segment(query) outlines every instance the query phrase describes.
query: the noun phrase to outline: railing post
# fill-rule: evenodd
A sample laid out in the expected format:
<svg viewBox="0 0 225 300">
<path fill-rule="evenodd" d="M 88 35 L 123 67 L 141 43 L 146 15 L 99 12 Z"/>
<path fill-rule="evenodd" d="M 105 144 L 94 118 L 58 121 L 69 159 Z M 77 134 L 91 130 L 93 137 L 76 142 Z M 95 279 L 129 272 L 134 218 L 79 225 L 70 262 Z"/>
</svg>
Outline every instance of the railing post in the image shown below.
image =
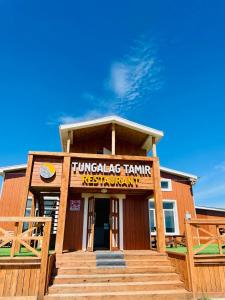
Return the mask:
<svg viewBox="0 0 225 300">
<path fill-rule="evenodd" d="M 17 238 L 16 240 L 18 233 L 19 222 L 15 222 L 14 238 L 13 242 L 12 243 L 11 251 L 10 252 L 10 256 L 11 258 L 14 257 L 16 248 Z"/>
<path fill-rule="evenodd" d="M 192 235 L 191 224 L 187 220 L 185 224 L 186 232 L 187 251 L 188 264 L 190 279 L 190 288 L 192 291 L 193 295 L 193 299 L 196 299 L 196 289 L 195 272 L 194 255 L 193 248 L 193 244 Z"/>
<path fill-rule="evenodd" d="M 51 226 L 51 221 L 46 221 L 45 224 L 43 234 L 42 246 L 41 257 L 41 263 L 39 279 L 38 298 L 38 300 L 42 300 L 44 298 L 46 281 L 47 267 L 48 261 L 49 245 Z"/>
<path fill-rule="evenodd" d="M 217 238 L 218 243 L 219 253 L 221 255 L 223 255 L 222 242 L 220 236 L 219 225 L 216 225 L 216 230 L 217 236 L 218 240 Z"/>
<path fill-rule="evenodd" d="M 159 161 L 157 157 L 155 157 L 153 163 L 153 174 L 154 194 L 155 213 L 156 215 L 156 223 L 157 243 L 157 251 L 162 253 L 166 251 L 165 234 L 164 218 L 163 209 L 163 203 L 162 198 L 161 183 L 160 170 Z"/>
</svg>

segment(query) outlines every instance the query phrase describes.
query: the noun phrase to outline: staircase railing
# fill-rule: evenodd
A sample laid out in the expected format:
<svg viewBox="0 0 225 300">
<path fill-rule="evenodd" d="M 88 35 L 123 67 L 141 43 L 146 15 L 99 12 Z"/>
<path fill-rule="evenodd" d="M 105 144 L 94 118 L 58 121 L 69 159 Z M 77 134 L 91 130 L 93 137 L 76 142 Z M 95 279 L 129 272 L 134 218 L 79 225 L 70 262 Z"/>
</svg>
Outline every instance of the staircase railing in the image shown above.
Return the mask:
<svg viewBox="0 0 225 300">
<path fill-rule="evenodd" d="M 21 255 L 21 250 L 30 254 L 26 258 L 26 253 L 23 253 L 23 259 L 29 259 L 30 255 L 39 259 L 40 259 L 40 271 L 38 293 L 38 298 L 43 299 L 45 291 L 46 277 L 48 258 L 49 249 L 49 245 L 51 226 L 51 218 L 47 217 L 0 217 L 0 253 L 1 255 L 1 249 L 5 248 L 4 253 L 9 252 L 4 256 L 10 256 L 10 260 L 14 260 L 17 256 Z M 14 224 L 14 230 L 6 230 L 8 223 Z M 22 232 L 17 231 L 19 227 L 24 228 Z M 25 224 L 28 225 L 25 229 Z"/>
<path fill-rule="evenodd" d="M 191 288 L 194 297 L 196 296 L 197 288 L 195 272 L 195 262 L 196 258 L 204 257 L 208 259 L 212 258 L 213 263 L 213 257 L 225 257 L 225 251 L 223 254 L 223 247 L 225 243 L 225 236 L 223 232 L 225 232 L 224 228 L 225 226 L 225 220 L 223 221 L 215 219 L 208 220 L 206 219 L 192 219 L 185 222 L 186 232 L 187 254 L 188 261 L 189 275 L 190 280 Z M 212 249 L 208 251 L 207 249 L 210 245 L 213 246 L 214 250 Z M 213 251 L 218 250 L 219 251 Z"/>
</svg>

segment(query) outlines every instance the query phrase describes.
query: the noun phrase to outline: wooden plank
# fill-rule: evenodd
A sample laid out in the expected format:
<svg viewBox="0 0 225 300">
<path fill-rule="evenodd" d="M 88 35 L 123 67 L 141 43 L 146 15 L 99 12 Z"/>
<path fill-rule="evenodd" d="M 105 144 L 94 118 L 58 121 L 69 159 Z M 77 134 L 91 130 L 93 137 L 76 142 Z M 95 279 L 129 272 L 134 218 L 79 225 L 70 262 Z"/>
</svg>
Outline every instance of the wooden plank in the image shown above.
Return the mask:
<svg viewBox="0 0 225 300">
<path fill-rule="evenodd" d="M 21 198 L 20 207 L 20 216 L 22 216 L 22 218 L 25 214 L 26 206 L 30 188 L 31 178 L 33 167 L 33 155 L 28 155 L 28 160 L 27 164 L 26 173 L 25 179 L 24 186 Z M 20 233 L 22 232 L 23 224 L 19 222 L 18 233 Z M 18 252 L 19 252 L 20 246 L 19 242 L 18 244 L 17 242 L 15 246 L 15 251 Z"/>
<path fill-rule="evenodd" d="M 157 250 L 160 252 L 165 252 L 166 247 L 165 242 L 165 232 L 164 221 L 163 208 L 162 197 L 161 184 L 161 180 L 159 163 L 158 159 L 153 162 L 153 174 L 154 194 L 155 212 L 156 218 L 156 222 L 157 242 Z"/>
<path fill-rule="evenodd" d="M 187 223 L 194 225 L 202 225 L 200 224 L 205 225 L 225 225 L 225 220 L 217 219 L 190 219 L 192 220 L 188 220 Z"/>
<path fill-rule="evenodd" d="M 186 230 L 187 248 L 187 254 L 189 271 L 191 282 L 191 289 L 193 293 L 193 297 L 195 298 L 196 294 L 196 286 L 195 269 L 194 259 L 193 246 L 192 235 L 191 226 L 187 221 L 186 223 Z"/>
<path fill-rule="evenodd" d="M 4 290 L 5 278 L 6 270 L 5 268 L 0 266 L 0 296 L 3 296 Z"/>
<path fill-rule="evenodd" d="M 12 268 L 10 267 L 9 266 L 6 270 L 5 280 L 4 289 L 3 296 L 13 296 L 10 293 L 11 282 L 12 272 Z"/>
<path fill-rule="evenodd" d="M 113 251 L 119 250 L 119 199 L 117 198 L 112 197 L 110 200 L 110 250 Z"/>
<path fill-rule="evenodd" d="M 157 157 L 156 142 L 156 141 L 155 137 L 152 137 L 152 153 L 153 157 Z"/>
<path fill-rule="evenodd" d="M 50 238 L 51 226 L 51 222 L 46 222 L 44 229 L 43 237 L 43 241 L 41 255 L 42 253 L 41 259 L 41 263 L 40 272 L 39 283 L 38 296 L 41 300 L 42 299 L 45 293 L 46 278 L 48 259 L 49 244 Z"/>
<path fill-rule="evenodd" d="M 112 139 L 111 144 L 112 142 L 112 148 L 111 149 L 112 155 L 115 155 L 116 153 L 116 134 L 115 125 L 113 122 L 112 127 Z"/>
<path fill-rule="evenodd" d="M 32 269 L 29 268 L 25 269 L 24 273 L 24 277 L 23 292 L 23 296 L 28 296 L 29 294 L 29 287 L 31 274 L 31 270 Z"/>
<path fill-rule="evenodd" d="M 71 161 L 70 157 L 65 157 L 64 159 L 63 168 L 62 179 L 61 190 L 59 207 L 59 211 L 58 228 L 56 236 L 56 253 L 62 253 L 63 249 L 64 234 L 65 228 L 65 222 L 67 206 L 68 195 L 68 191 L 70 176 L 70 167 Z"/>
<path fill-rule="evenodd" d="M 16 294 L 16 290 L 18 278 L 18 268 L 16 267 L 15 269 L 15 266 L 12 270 L 11 285 L 10 291 L 10 295 L 15 296 Z"/>
<path fill-rule="evenodd" d="M 94 241 L 95 223 L 95 199 L 93 196 L 88 198 L 88 214 L 87 231 L 87 251 L 88 251 L 92 252 L 94 247 Z"/>
<path fill-rule="evenodd" d="M 16 292 L 16 296 L 22 296 L 23 294 L 23 287 L 24 283 L 25 271 L 23 266 L 21 266 L 17 269 L 19 269 L 18 275 L 18 279 Z"/>
<path fill-rule="evenodd" d="M 31 155 L 38 156 L 57 157 L 62 157 L 81 158 L 85 158 L 89 159 L 89 158 L 105 160 L 120 160 L 147 161 L 153 161 L 156 159 L 153 157 L 143 156 L 119 155 L 115 155 L 97 154 L 81 153 L 77 153 L 57 152 L 36 152 L 32 151 L 28 153 Z"/>
</svg>

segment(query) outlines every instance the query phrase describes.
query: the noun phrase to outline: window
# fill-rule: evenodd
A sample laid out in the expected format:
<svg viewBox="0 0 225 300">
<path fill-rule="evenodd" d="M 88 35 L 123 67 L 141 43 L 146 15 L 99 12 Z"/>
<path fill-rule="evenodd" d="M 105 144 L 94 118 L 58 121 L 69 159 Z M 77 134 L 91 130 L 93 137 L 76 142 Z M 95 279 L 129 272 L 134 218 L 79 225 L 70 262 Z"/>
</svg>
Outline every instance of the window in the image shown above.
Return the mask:
<svg viewBox="0 0 225 300">
<path fill-rule="evenodd" d="M 161 178 L 161 190 L 164 191 L 172 191 L 172 184 L 171 179 L 167 179 L 163 178 L 162 180 Z"/>
<path fill-rule="evenodd" d="M 175 235 L 179 234 L 178 217 L 177 211 L 176 202 L 175 200 L 164 200 L 163 203 L 164 223 L 165 227 L 166 235 Z M 155 201 L 151 200 L 149 202 L 149 212 L 150 226 L 150 230 L 153 235 L 156 233 L 156 220 L 154 202 Z"/>
<path fill-rule="evenodd" d="M 102 149 L 98 149 L 97 152 L 97 154 L 102 154 L 111 155 L 112 154 L 111 150 L 108 149 L 104 147 Z"/>
</svg>

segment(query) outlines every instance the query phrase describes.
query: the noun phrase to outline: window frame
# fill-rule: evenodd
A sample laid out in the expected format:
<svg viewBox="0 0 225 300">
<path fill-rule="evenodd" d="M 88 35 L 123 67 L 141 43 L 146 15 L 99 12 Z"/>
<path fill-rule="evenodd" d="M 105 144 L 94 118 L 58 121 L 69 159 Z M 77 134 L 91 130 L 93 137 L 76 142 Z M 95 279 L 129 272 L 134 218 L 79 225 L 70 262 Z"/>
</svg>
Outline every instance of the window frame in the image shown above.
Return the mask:
<svg viewBox="0 0 225 300">
<path fill-rule="evenodd" d="M 163 199 L 163 202 L 166 202 L 173 203 L 173 209 L 163 209 L 164 224 L 165 232 L 165 236 L 173 236 L 178 235 L 180 234 L 179 223 L 178 213 L 177 206 L 177 201 L 173 199 Z M 174 220 L 175 232 L 171 233 L 172 232 L 166 232 L 165 215 L 165 214 L 164 210 L 173 211 L 174 215 Z M 150 215 L 150 210 L 153 210 L 154 214 L 154 220 L 155 222 L 154 227 L 156 227 L 156 217 L 155 208 L 150 208 L 150 204 L 149 206 L 149 217 Z M 152 236 L 156 236 L 156 230 L 155 232 L 151 232 L 150 223 L 150 216 L 149 218 L 149 225 L 150 233 Z M 153 202 L 155 200 L 151 198 L 150 200 L 149 198 L 149 202 Z"/>
<path fill-rule="evenodd" d="M 162 188 L 162 184 L 161 186 L 161 190 L 163 191 L 167 191 L 171 192 L 172 190 L 172 180 L 167 178 L 161 178 L 161 184 L 163 181 L 168 183 L 168 188 Z"/>
</svg>

